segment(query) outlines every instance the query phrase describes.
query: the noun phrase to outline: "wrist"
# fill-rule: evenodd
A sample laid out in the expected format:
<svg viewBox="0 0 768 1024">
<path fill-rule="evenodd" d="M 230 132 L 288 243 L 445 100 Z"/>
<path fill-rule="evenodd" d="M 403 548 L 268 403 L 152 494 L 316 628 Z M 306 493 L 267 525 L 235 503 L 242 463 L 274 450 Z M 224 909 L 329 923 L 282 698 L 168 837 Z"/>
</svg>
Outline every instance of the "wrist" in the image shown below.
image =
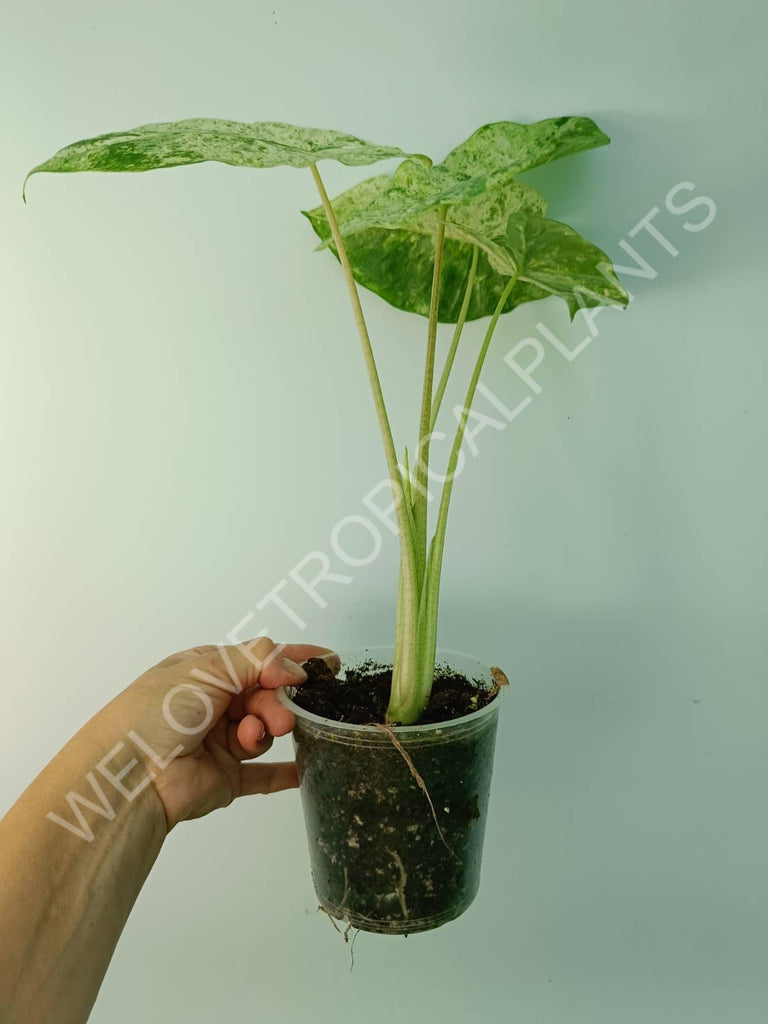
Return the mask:
<svg viewBox="0 0 768 1024">
<path fill-rule="evenodd" d="M 101 712 L 83 727 L 53 760 L 37 782 L 44 782 L 51 807 L 47 817 L 68 830 L 90 842 L 99 833 L 138 826 L 145 837 L 156 836 L 160 845 L 169 831 L 164 808 L 155 788 L 153 767 L 131 741 L 131 730 L 121 731 Z"/>
</svg>

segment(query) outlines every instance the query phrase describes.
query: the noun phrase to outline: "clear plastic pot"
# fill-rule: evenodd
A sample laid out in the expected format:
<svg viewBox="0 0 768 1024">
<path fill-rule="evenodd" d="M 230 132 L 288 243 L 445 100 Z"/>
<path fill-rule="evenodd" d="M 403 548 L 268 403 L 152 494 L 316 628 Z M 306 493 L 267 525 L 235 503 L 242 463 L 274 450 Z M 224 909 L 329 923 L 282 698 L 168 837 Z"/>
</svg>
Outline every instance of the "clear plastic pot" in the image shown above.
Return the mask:
<svg viewBox="0 0 768 1024">
<path fill-rule="evenodd" d="M 400 749 L 381 728 L 336 722 L 304 710 L 291 700 L 292 691 L 280 690 L 280 701 L 297 716 L 293 736 L 315 889 L 321 905 L 332 916 L 362 930 L 394 934 L 408 934 L 435 928 L 459 916 L 470 906 L 478 890 L 500 697 L 477 711 L 445 723 L 394 727 Z M 489 689 L 494 685 L 489 667 L 466 655 L 440 649 L 437 662 Z M 370 647 L 342 653 L 342 670 L 372 661 L 392 665 L 392 647 Z M 417 781 L 419 775 L 430 797 Z"/>
</svg>

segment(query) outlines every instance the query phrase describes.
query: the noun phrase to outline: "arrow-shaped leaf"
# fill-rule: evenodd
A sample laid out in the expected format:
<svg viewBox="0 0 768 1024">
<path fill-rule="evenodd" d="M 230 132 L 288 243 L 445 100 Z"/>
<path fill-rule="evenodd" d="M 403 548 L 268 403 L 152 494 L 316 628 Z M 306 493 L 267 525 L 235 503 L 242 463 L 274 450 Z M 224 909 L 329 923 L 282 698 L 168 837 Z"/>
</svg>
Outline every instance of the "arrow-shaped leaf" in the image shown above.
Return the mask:
<svg viewBox="0 0 768 1024">
<path fill-rule="evenodd" d="M 390 178 L 384 175 L 356 186 L 339 196 L 333 203 L 357 281 L 397 307 L 427 316 L 429 307 L 435 234 L 440 206 L 448 206 L 439 317 L 444 323 L 457 321 L 474 244 L 481 248 L 467 319 L 472 319 L 492 314 L 509 277 L 509 254 L 503 243 L 510 214 L 522 211 L 541 217 L 547 212 L 544 197 L 515 180 L 518 173 L 547 162 L 608 143 L 608 138 L 589 117 L 562 117 L 525 125 L 502 121 L 482 127 L 452 151 L 442 163 L 428 168 L 411 160 L 404 161 Z M 507 299 L 505 310 L 549 294 L 542 286 L 521 280 Z M 321 207 L 306 214 L 324 246 L 331 246 L 331 236 Z"/>
<path fill-rule="evenodd" d="M 128 131 L 107 134 L 73 143 L 33 169 L 27 176 L 41 172 L 77 172 L 81 171 L 140 172 L 161 168 L 212 161 L 243 167 L 264 168 L 279 166 L 305 167 L 322 160 L 332 159 L 348 165 L 367 165 L 386 158 L 407 156 L 400 148 L 378 145 L 353 136 L 331 130 L 307 128 L 276 122 L 248 123 L 216 119 L 191 119 L 174 122 L 149 124 Z"/>
</svg>

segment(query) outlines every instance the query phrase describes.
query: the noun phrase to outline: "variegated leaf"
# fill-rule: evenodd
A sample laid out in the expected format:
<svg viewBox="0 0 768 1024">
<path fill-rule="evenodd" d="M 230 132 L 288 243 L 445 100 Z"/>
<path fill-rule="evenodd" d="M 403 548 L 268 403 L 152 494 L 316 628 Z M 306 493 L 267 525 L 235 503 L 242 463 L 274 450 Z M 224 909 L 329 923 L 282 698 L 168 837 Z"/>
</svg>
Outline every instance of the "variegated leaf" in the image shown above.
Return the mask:
<svg viewBox="0 0 768 1024">
<path fill-rule="evenodd" d="M 367 165 L 386 158 L 406 156 L 400 148 L 379 145 L 336 131 L 301 127 L 275 122 L 248 123 L 204 118 L 146 125 L 128 131 L 112 133 L 76 142 L 60 150 L 49 159 L 31 170 L 27 177 L 40 172 L 77 172 L 81 171 L 140 172 L 161 168 L 212 161 L 243 167 L 264 168 L 279 166 L 306 167 L 319 161 L 332 159 L 347 165 Z"/>
<path fill-rule="evenodd" d="M 344 237 L 372 228 L 397 228 L 432 210 L 464 203 L 510 179 L 513 175 L 571 154 L 606 144 L 610 141 L 591 119 L 582 117 L 563 117 L 526 124 L 499 122 L 483 126 L 451 152 L 441 164 L 426 166 L 414 160 L 404 161 L 393 174 L 390 187 L 354 216 L 348 218 L 343 228 Z"/>
<path fill-rule="evenodd" d="M 345 244 L 356 280 L 396 307 L 427 316 L 429 310 L 434 254 L 434 236 L 438 220 L 437 210 L 432 209 L 399 228 L 376 227 L 345 237 Z M 510 213 L 524 209 L 543 216 L 547 205 L 541 194 L 517 182 L 508 174 L 500 177 L 494 185 L 468 201 L 449 208 L 446 224 L 439 317 L 442 322 L 455 322 L 460 311 L 475 240 L 469 237 L 471 231 L 483 238 L 504 235 Z M 347 223 L 388 191 L 393 181 L 388 176 L 379 176 L 354 186 L 333 200 L 332 206 L 342 231 Z M 480 252 L 468 315 L 470 320 L 492 313 L 507 281 L 490 265 L 486 251 Z M 335 252 L 323 208 L 319 206 L 305 213 L 319 238 Z M 521 302 L 543 297 L 548 293 L 522 282 L 510 296 L 505 309 L 510 310 Z"/>
<path fill-rule="evenodd" d="M 520 280 L 566 299 L 572 316 L 580 309 L 602 305 L 628 305 L 628 295 L 616 276 L 610 260 L 606 254 L 566 224 L 523 212 L 511 214 L 508 223 L 505 247 L 512 265 L 516 265 Z"/>
<path fill-rule="evenodd" d="M 516 181 L 517 173 L 562 157 L 609 143 L 609 139 L 589 117 L 561 117 L 527 125 L 503 121 L 484 126 L 453 150 L 442 163 L 428 168 L 412 160 L 403 161 L 391 178 L 381 176 L 347 191 L 333 202 L 356 280 L 397 307 L 424 315 L 428 315 L 436 232 L 440 207 L 447 206 L 439 319 L 444 322 L 456 322 L 474 244 L 481 250 L 467 319 L 492 314 L 510 273 L 509 254 L 503 242 L 510 214 L 523 211 L 543 218 L 547 207 L 542 195 Z M 509 297 L 504 311 L 550 293 L 530 281 L 520 281 Z M 330 232 L 321 207 L 306 214 L 324 246 L 332 246 Z"/>
<path fill-rule="evenodd" d="M 501 167 L 513 173 L 519 173 L 570 155 L 608 144 L 611 139 L 588 117 L 568 116 L 543 120 L 529 124 L 520 124 L 506 121 L 492 123 L 481 127 L 447 156 L 441 166 L 451 173 L 466 176 L 488 175 Z"/>
</svg>

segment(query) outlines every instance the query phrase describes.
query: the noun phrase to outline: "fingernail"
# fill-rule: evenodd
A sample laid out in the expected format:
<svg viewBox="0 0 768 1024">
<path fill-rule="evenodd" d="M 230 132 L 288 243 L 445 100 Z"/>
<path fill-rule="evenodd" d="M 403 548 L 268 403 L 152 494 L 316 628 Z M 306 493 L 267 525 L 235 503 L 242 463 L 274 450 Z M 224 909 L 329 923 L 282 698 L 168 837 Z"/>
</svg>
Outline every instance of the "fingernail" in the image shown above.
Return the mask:
<svg viewBox="0 0 768 1024">
<path fill-rule="evenodd" d="M 302 682 L 307 679 L 307 675 L 304 669 L 298 664 L 287 658 L 281 658 L 281 668 L 298 682 Z"/>
</svg>

